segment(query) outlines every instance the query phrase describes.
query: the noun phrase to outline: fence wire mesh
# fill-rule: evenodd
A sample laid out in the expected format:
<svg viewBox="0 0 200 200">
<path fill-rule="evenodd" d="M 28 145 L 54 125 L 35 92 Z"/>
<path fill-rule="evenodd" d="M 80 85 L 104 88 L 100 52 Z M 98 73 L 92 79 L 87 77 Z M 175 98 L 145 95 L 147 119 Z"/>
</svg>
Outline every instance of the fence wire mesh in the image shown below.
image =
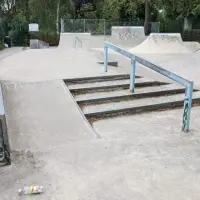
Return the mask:
<svg viewBox="0 0 200 200">
<path fill-rule="evenodd" d="M 64 25 L 63 26 L 63 32 L 75 32 L 86 33 L 90 33 L 93 35 L 111 35 L 113 25 L 114 26 L 144 26 L 144 21 L 140 20 L 130 21 L 132 22 L 120 21 L 108 21 L 104 19 L 70 19 L 64 18 L 63 21 Z M 167 33 L 181 33 L 182 37 L 184 41 L 196 41 L 200 42 L 200 18 L 199 20 L 195 19 L 190 20 L 189 26 L 186 26 L 186 21 L 182 20 L 166 20 L 158 22 L 151 22 L 147 25 L 148 29 L 147 31 L 147 35 L 151 33 L 160 33 L 158 32 Z"/>
<path fill-rule="evenodd" d="M 88 32 L 92 34 L 93 35 L 111 35 L 111 30 L 113 26 L 144 26 L 144 21 L 134 21 L 130 22 L 114 21 L 107 21 L 104 19 L 65 19 L 63 20 L 64 24 L 64 32 L 77 32 L 84 33 Z M 153 23 L 151 23 L 151 32 L 159 32 L 159 23 L 157 22 Z"/>
</svg>

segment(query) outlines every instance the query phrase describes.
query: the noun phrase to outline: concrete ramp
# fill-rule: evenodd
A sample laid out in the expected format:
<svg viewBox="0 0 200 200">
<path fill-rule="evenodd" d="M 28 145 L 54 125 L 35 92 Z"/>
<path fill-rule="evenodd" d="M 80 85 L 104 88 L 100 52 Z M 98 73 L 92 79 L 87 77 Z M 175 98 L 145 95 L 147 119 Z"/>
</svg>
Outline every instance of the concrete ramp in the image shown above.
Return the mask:
<svg viewBox="0 0 200 200">
<path fill-rule="evenodd" d="M 168 34 L 162 33 L 152 33 L 145 41 L 136 47 L 129 50 L 129 51 L 133 53 L 148 54 L 148 53 L 155 54 L 159 54 L 179 53 L 177 54 L 184 53 L 192 53 L 192 50 L 186 47 L 183 42 L 180 34 L 178 33 L 166 33 Z"/>
<path fill-rule="evenodd" d="M 59 48 L 62 49 L 70 49 L 75 47 L 76 46 L 75 41 L 75 37 L 77 37 L 78 38 L 77 43 L 77 48 L 78 46 L 78 40 L 80 40 L 81 44 L 81 48 L 85 49 L 98 48 L 103 48 L 104 44 L 104 41 L 108 41 L 122 47 L 127 48 L 131 48 L 136 46 L 142 43 L 146 38 L 140 26 L 138 30 L 138 28 L 133 30 L 132 27 L 128 28 L 127 27 L 123 28 L 123 26 L 120 30 L 122 32 L 118 31 L 119 35 L 115 34 L 111 36 L 103 36 L 105 35 L 97 36 L 93 36 L 89 33 L 61 33 L 60 37 Z M 121 30 L 124 30 L 124 37 L 126 34 L 127 38 L 119 36 L 123 31 Z M 130 30 L 133 32 L 128 32 L 128 30 Z M 116 30 L 115 33 L 117 33 Z"/>
<path fill-rule="evenodd" d="M 60 40 L 59 45 L 58 47 L 62 49 L 72 49 L 70 48 L 75 47 L 75 37 L 79 38 L 82 42 L 83 44 L 86 39 L 86 42 L 88 38 L 92 36 L 91 35 L 90 33 L 61 33 L 60 36 Z M 86 45 L 81 45 L 84 46 Z"/>
</svg>

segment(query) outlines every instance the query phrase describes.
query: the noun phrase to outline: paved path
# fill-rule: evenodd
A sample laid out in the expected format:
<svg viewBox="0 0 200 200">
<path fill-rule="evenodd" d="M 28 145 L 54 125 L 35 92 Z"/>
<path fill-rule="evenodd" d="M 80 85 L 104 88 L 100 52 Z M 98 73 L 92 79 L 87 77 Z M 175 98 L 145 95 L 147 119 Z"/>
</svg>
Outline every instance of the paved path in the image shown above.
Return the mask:
<svg viewBox="0 0 200 200">
<path fill-rule="evenodd" d="M 108 73 L 103 73 L 103 65 L 97 64 L 98 59 L 90 52 L 79 50 L 76 51 L 72 49 L 70 51 L 66 51 L 58 49 L 44 49 L 40 50 L 31 50 L 23 51 L 19 53 L 12 56 L 12 58 L 6 58 L 0 61 L 1 66 L 0 67 L 1 74 L 0 75 L 1 80 L 23 80 L 30 81 L 51 80 L 69 78 L 82 77 L 86 76 L 105 75 Z M 110 70 L 108 74 L 112 74 L 116 74 L 117 72 L 116 68 Z"/>
</svg>

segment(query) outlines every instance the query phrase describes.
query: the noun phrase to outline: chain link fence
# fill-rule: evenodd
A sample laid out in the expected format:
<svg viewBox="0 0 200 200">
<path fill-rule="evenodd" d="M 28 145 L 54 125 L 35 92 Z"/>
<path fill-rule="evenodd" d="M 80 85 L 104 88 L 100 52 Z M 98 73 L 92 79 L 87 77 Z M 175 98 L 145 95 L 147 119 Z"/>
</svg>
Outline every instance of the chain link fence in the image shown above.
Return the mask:
<svg viewBox="0 0 200 200">
<path fill-rule="evenodd" d="M 189 21 L 181 19 L 179 20 L 166 20 L 160 23 L 160 31 L 166 33 L 181 33 L 183 41 L 195 41 L 200 42 L 200 18 L 194 18 L 196 19 L 192 19 L 188 22 Z"/>
<path fill-rule="evenodd" d="M 112 26 L 144 26 L 144 21 L 141 20 L 137 20 L 129 22 L 123 21 L 108 21 L 104 19 L 65 19 L 64 17 L 63 22 L 63 28 L 62 32 L 69 32 L 90 33 L 93 35 L 111 35 Z M 147 35 L 151 33 L 160 33 L 158 32 L 167 33 L 181 33 L 182 37 L 184 41 L 196 41 L 200 42 L 200 18 L 196 19 L 194 19 L 190 20 L 190 24 L 188 28 L 186 25 L 185 20 L 166 20 L 158 22 L 152 22 L 147 25 L 148 28 Z"/>
<path fill-rule="evenodd" d="M 107 21 L 104 19 L 63 19 L 63 32 L 69 32 L 90 33 L 93 35 L 111 35 L 111 31 L 113 26 L 144 26 L 144 21 L 141 20 L 129 22 L 115 21 Z M 153 22 L 155 23 L 151 23 L 151 32 L 159 32 L 159 23 L 157 22 Z"/>
<path fill-rule="evenodd" d="M 59 39 L 59 34 L 55 31 L 45 30 L 41 30 L 36 33 L 30 33 L 28 29 L 28 22 L 20 22 L 20 21 L 10 24 L 6 22 L 0 18 L 0 50 L 4 43 L 5 36 L 10 36 L 12 39 L 12 46 L 29 46 L 29 39 L 38 39 L 46 42 L 50 44 L 51 46 L 58 45 Z M 144 26 L 144 20 L 137 20 L 129 22 L 125 21 L 108 21 L 104 19 L 69 19 L 63 18 L 63 28 L 61 22 L 61 28 L 62 32 L 71 32 L 90 33 L 93 35 L 111 35 L 112 27 L 115 26 Z M 189 23 L 187 23 L 183 20 L 165 20 L 158 22 L 152 22 L 148 25 L 149 29 L 148 33 L 156 33 L 160 32 L 165 33 L 181 33 L 182 37 L 184 41 L 196 41 L 200 42 L 200 18 L 196 18 L 194 19 L 190 19 Z"/>
</svg>

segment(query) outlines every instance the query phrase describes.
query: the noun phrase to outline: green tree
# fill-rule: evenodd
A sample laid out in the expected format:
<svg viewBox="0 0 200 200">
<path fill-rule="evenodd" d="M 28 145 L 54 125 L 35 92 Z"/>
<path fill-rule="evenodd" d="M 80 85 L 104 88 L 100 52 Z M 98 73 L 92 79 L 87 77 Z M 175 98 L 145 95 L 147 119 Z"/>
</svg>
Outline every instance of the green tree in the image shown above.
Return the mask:
<svg viewBox="0 0 200 200">
<path fill-rule="evenodd" d="M 165 15 L 166 18 L 173 19 L 173 20 L 182 18 L 182 19 L 191 15 L 196 16 L 200 16 L 200 1 L 198 0 L 178 0 L 180 1 L 172 0 L 158 0 L 156 4 L 158 7 L 164 11 Z"/>
<path fill-rule="evenodd" d="M 118 20 L 122 19 L 131 20 L 129 21 L 136 19 L 137 17 L 137 11 L 140 6 L 144 3 L 143 0 L 134 0 L 136 1 L 130 0 L 120 0 L 122 1 L 116 0 L 105 0 L 104 2 L 102 14 L 103 18 L 110 20 Z"/>
<path fill-rule="evenodd" d="M 93 5 L 94 4 L 88 3 L 86 4 L 82 4 L 82 5 L 79 12 L 79 18 L 90 19 L 95 19 L 96 17 L 96 11 Z"/>
<path fill-rule="evenodd" d="M 73 7 L 73 2 L 69 0 L 57 0 L 59 1 L 51 0 L 29 0 L 29 8 L 31 12 L 31 17 L 29 18 L 33 21 L 38 21 L 41 28 L 47 30 L 45 31 L 52 30 L 58 30 L 58 24 L 60 20 L 60 17 L 71 8 Z"/>
</svg>

